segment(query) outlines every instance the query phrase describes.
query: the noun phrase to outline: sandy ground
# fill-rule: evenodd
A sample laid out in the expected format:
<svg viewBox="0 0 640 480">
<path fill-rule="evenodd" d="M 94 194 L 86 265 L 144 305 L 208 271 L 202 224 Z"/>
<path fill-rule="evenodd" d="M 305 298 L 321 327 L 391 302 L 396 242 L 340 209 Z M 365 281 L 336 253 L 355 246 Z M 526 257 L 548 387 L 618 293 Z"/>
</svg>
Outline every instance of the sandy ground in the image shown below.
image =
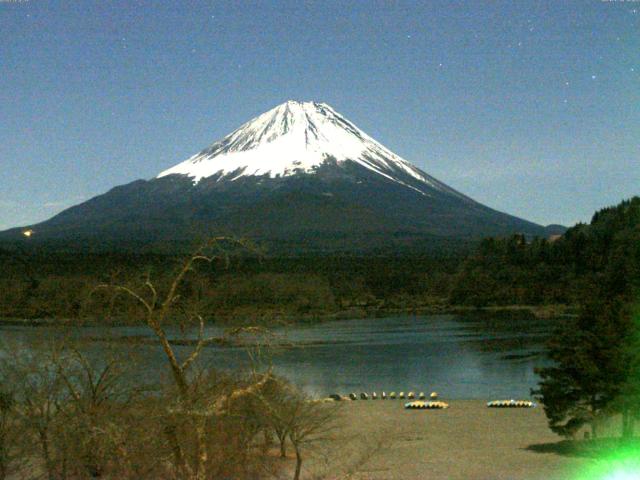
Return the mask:
<svg viewBox="0 0 640 480">
<path fill-rule="evenodd" d="M 484 401 L 474 400 L 449 401 L 450 408 L 446 410 L 404 410 L 404 400 L 341 401 L 340 419 L 341 427 L 331 443 L 338 447 L 327 449 L 325 457 L 317 457 L 306 465 L 303 478 L 312 479 L 318 478 L 337 479 L 351 478 L 360 480 L 397 479 L 463 480 L 478 479 L 568 480 L 574 477 L 573 472 L 580 471 L 592 460 L 563 454 L 559 447 L 562 439 L 549 430 L 542 408 L 524 409 L 488 409 Z"/>
</svg>

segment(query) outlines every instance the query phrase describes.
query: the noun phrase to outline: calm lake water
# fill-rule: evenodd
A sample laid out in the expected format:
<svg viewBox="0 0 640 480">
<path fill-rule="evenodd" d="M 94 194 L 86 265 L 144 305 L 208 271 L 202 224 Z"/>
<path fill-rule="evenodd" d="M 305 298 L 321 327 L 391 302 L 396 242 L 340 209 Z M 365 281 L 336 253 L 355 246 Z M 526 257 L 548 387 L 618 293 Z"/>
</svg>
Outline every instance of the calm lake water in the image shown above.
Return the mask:
<svg viewBox="0 0 640 480">
<path fill-rule="evenodd" d="M 272 361 L 276 372 L 286 377 L 313 396 L 325 396 L 331 393 L 410 391 L 439 392 L 443 398 L 528 398 L 538 379 L 532 369 L 549 363 L 544 354 L 544 344 L 557 320 L 522 319 L 449 315 L 430 315 L 335 321 L 309 326 L 298 326 L 275 330 L 281 336 L 278 342 L 291 342 L 295 346 L 276 349 Z M 246 349 L 238 347 L 209 347 L 203 350 L 200 363 L 226 369 L 250 364 Z M 160 348 L 153 345 L 137 344 L 133 348 L 142 366 L 136 377 L 141 381 L 154 378 L 166 368 Z M 26 349 L 35 340 L 61 334 L 56 328 L 2 326 L 0 331 L 1 338 L 15 340 Z M 93 337 L 150 336 L 146 329 L 138 327 L 84 327 L 80 334 Z M 94 341 L 91 352 L 98 358 L 107 348 L 131 350 L 132 346 L 116 342 Z M 213 327 L 206 333 L 217 336 L 221 331 Z M 190 347 L 177 347 L 178 352 L 184 355 Z"/>
</svg>

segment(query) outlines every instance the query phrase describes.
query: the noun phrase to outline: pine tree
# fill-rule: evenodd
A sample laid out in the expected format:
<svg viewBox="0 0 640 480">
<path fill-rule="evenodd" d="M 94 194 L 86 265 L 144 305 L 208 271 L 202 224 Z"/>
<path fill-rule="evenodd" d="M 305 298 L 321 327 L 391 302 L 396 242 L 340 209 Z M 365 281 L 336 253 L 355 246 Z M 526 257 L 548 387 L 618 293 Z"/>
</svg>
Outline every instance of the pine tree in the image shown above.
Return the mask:
<svg viewBox="0 0 640 480">
<path fill-rule="evenodd" d="M 541 378 L 538 390 L 534 391 L 543 405 L 551 429 L 562 436 L 573 436 L 582 426 L 591 426 L 593 438 L 598 436 L 597 426 L 601 418 L 619 409 L 625 389 L 628 385 L 632 357 L 639 355 L 628 348 L 632 326 L 625 303 L 620 299 L 609 300 L 597 294 L 595 299 L 589 302 L 575 321 L 566 323 L 549 344 L 549 355 L 556 365 L 537 370 Z"/>
</svg>

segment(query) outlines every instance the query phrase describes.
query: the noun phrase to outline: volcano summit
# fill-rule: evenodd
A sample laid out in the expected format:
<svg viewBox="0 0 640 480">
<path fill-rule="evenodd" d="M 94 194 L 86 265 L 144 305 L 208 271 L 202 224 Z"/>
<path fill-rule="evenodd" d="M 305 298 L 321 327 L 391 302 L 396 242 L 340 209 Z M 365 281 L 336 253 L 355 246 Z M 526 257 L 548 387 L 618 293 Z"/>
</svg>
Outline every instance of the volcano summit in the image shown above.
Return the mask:
<svg viewBox="0 0 640 480">
<path fill-rule="evenodd" d="M 174 174 L 185 174 L 197 182 L 204 178 L 215 176 L 217 180 L 234 180 L 246 176 L 284 177 L 299 174 L 313 174 L 330 160 L 339 165 L 350 162 L 402 185 L 409 186 L 402 181 L 407 175 L 430 187 L 457 195 L 455 191 L 421 171 L 374 140 L 326 104 L 322 103 L 288 101 L 248 122 L 229 135 L 187 160 L 161 173 L 158 177 Z"/>
<path fill-rule="evenodd" d="M 324 103 L 288 101 L 249 121 L 222 139 L 150 180 L 140 180 L 118 187 L 62 212 L 46 222 L 31 226 L 36 238 L 65 241 L 71 239 L 113 245 L 134 241 L 149 244 L 186 241 L 195 236 L 226 234 L 250 237 L 268 244 L 306 250 L 361 250 L 516 233 L 545 236 L 544 227 L 489 208 L 450 188 L 392 152 Z M 23 229 L 14 229 L 3 233 L 0 238 L 18 236 Z"/>
</svg>

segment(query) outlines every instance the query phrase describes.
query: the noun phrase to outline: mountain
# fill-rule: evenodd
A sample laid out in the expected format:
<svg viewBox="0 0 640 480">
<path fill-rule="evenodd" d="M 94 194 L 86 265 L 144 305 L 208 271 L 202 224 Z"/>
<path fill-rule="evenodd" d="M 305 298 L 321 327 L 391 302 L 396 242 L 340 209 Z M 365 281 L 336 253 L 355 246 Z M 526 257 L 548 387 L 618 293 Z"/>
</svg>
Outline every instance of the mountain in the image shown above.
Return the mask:
<svg viewBox="0 0 640 480">
<path fill-rule="evenodd" d="M 133 242 L 140 244 L 178 243 L 213 234 L 230 234 L 254 238 L 278 249 L 329 250 L 369 250 L 384 247 L 419 245 L 425 243 L 467 240 L 483 236 L 516 233 L 547 236 L 544 227 L 484 206 L 432 177 L 377 142 L 325 103 L 288 101 L 249 121 L 222 139 L 150 180 L 139 180 L 118 187 L 64 211 L 47 221 L 28 227 L 34 230 L 33 239 L 71 243 L 87 243 L 113 246 Z M 18 238 L 25 228 L 2 232 L 0 238 Z"/>
<path fill-rule="evenodd" d="M 248 122 L 229 135 L 185 161 L 159 174 L 158 178 L 174 174 L 187 175 L 196 183 L 206 178 L 213 178 L 217 181 L 234 181 L 244 177 L 265 177 L 272 178 L 292 176 L 298 174 L 313 174 L 330 162 L 343 167 L 348 163 L 424 194 L 428 194 L 425 187 L 463 198 L 460 194 L 417 168 L 368 136 L 326 104 L 320 103 L 288 101 Z"/>
</svg>

